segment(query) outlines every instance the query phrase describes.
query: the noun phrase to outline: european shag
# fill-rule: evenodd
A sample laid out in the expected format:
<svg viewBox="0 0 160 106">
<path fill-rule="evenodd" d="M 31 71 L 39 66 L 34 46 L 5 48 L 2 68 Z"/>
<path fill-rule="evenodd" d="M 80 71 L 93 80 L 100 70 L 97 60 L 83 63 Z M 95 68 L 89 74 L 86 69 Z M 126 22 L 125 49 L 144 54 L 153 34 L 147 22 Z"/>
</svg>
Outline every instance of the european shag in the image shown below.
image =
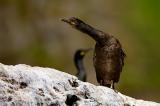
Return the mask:
<svg viewBox="0 0 160 106">
<path fill-rule="evenodd" d="M 80 49 L 75 52 L 74 57 L 74 62 L 77 69 L 77 74 L 76 74 L 79 80 L 84 81 L 86 81 L 86 76 L 87 78 L 86 73 L 86 71 L 84 67 L 83 60 L 84 57 L 88 51 L 92 50 L 92 48 L 88 48 L 90 49 Z"/>
<path fill-rule="evenodd" d="M 124 60 L 125 56 L 126 56 L 118 39 L 117 39 L 113 36 L 109 34 L 94 28 L 91 26 L 85 23 L 81 20 L 77 18 L 73 17 L 72 17 L 68 19 L 63 19 L 61 20 L 69 24 L 76 29 L 82 32 L 87 34 L 96 41 L 95 49 L 94 52 L 93 61 L 96 73 L 97 80 L 100 84 L 100 85 L 109 87 L 113 89 L 114 89 L 114 83 L 116 83 L 119 81 L 120 75 L 121 72 L 124 65 Z"/>
</svg>

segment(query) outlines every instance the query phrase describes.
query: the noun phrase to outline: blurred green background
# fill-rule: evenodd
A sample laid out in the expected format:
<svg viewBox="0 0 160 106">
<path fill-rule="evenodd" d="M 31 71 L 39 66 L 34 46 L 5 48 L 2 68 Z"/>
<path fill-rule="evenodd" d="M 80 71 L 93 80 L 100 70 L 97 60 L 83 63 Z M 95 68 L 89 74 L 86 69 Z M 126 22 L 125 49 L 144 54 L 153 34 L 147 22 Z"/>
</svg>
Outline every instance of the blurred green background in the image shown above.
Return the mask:
<svg viewBox="0 0 160 106">
<path fill-rule="evenodd" d="M 91 38 L 84 34 L 72 28 L 68 25 L 60 21 L 61 18 L 75 16 L 80 18 L 86 22 L 94 26 L 99 29 L 112 34 L 120 40 L 127 55 L 125 62 L 125 66 L 121 75 L 120 81 L 116 86 L 118 90 L 124 94 L 137 98 L 156 101 L 160 102 L 160 40 L 160 0 L 91 0 L 0 0 L 0 62 L 4 64 L 28 64 L 34 66 L 38 66 L 55 68 L 66 72 L 71 74 L 75 74 L 76 70 L 73 63 L 73 55 L 76 50 L 80 48 L 85 48 L 94 47 L 95 42 Z M 89 52 L 85 57 L 84 62 L 88 74 L 88 81 L 97 85 L 95 74 L 92 62 L 92 58 L 93 52 Z"/>
</svg>

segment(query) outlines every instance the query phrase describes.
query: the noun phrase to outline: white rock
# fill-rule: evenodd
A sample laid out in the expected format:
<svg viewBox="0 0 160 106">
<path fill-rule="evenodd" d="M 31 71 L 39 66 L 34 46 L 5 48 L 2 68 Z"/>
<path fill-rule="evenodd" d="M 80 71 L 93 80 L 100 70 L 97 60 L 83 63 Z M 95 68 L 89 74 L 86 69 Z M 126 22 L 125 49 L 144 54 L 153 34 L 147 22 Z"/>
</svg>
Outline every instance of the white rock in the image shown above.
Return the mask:
<svg viewBox="0 0 160 106">
<path fill-rule="evenodd" d="M 70 106 L 74 105 L 83 106 L 160 106 L 160 104 L 153 102 L 149 101 L 137 100 L 133 98 L 124 95 L 120 93 L 118 93 L 111 89 L 106 87 L 98 86 L 85 82 L 84 82 L 77 80 L 77 77 L 68 74 L 54 69 L 48 68 L 37 67 L 33 67 L 26 65 L 23 64 L 12 66 L 0 64 L 0 106 L 66 106 L 66 103 L 70 105 Z"/>
</svg>

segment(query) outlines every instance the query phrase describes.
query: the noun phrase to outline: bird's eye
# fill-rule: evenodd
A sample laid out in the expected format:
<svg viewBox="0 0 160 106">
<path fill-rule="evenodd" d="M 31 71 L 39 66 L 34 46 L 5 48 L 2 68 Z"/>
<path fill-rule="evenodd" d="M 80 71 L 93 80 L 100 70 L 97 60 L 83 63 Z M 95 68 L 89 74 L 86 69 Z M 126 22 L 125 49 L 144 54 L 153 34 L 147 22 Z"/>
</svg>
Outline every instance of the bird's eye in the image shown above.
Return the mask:
<svg viewBox="0 0 160 106">
<path fill-rule="evenodd" d="M 83 52 L 81 52 L 80 55 L 84 56 L 86 54 Z"/>
</svg>

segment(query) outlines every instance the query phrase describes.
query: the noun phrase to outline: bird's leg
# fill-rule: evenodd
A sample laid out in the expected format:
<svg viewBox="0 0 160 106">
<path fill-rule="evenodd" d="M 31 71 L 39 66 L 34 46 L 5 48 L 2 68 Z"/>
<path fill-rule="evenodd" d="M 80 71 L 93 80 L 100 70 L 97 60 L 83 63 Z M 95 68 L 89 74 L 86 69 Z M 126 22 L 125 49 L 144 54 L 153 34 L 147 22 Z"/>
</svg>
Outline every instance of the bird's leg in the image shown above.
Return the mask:
<svg viewBox="0 0 160 106">
<path fill-rule="evenodd" d="M 114 85 L 114 81 L 112 80 L 111 79 L 111 84 L 110 88 L 113 89 L 115 89 Z"/>
<path fill-rule="evenodd" d="M 103 80 L 100 80 L 100 85 L 103 85 Z"/>
<path fill-rule="evenodd" d="M 111 84 L 110 88 L 112 89 L 117 93 L 119 92 L 115 89 L 114 82 L 115 81 L 111 80 Z"/>
</svg>

